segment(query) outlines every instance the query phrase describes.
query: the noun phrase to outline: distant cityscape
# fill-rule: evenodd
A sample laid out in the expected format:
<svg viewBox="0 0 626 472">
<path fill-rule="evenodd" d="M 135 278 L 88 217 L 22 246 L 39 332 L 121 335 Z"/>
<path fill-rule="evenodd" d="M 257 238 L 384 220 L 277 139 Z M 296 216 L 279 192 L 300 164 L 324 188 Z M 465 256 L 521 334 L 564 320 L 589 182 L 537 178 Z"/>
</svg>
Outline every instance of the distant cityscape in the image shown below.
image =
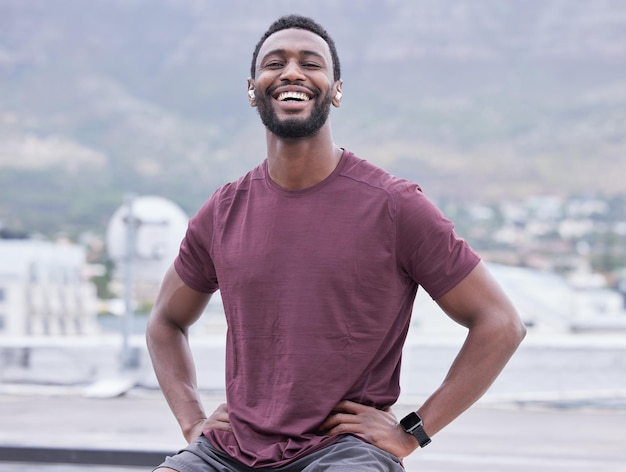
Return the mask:
<svg viewBox="0 0 626 472">
<path fill-rule="evenodd" d="M 491 204 L 471 204 L 439 203 L 443 210 L 455 222 L 457 231 L 480 252 L 484 259 L 502 264 L 533 268 L 556 273 L 563 276 L 574 288 L 607 287 L 626 293 L 626 196 L 603 198 L 596 196 L 536 196 L 518 200 L 504 200 Z"/>
<path fill-rule="evenodd" d="M 96 332 L 98 314 L 123 315 L 129 310 L 128 297 L 132 296 L 133 314 L 149 313 L 161 279 L 174 257 L 183 234 L 188 216 L 169 200 L 152 196 L 135 199 L 135 255 L 128 266 L 125 250 L 129 203 L 124 203 L 112 216 L 105 235 L 94 230 L 82 233 L 77 239 L 36 237 L 0 226 L 0 335 L 49 335 L 87 334 Z M 519 200 L 508 200 L 487 204 L 463 204 L 446 201 L 436 202 L 446 215 L 455 222 L 457 232 L 479 252 L 485 261 L 499 266 L 525 269 L 524 280 L 513 281 L 513 287 L 522 300 L 531 296 L 544 306 L 528 308 L 534 319 L 552 303 L 562 319 L 579 316 L 582 309 L 585 318 L 609 317 L 612 327 L 626 328 L 626 197 L 601 198 L 596 196 L 537 196 Z M 562 280 L 560 295 L 541 286 L 542 274 Z M 570 300 L 578 299 L 577 315 L 568 305 Z"/>
</svg>

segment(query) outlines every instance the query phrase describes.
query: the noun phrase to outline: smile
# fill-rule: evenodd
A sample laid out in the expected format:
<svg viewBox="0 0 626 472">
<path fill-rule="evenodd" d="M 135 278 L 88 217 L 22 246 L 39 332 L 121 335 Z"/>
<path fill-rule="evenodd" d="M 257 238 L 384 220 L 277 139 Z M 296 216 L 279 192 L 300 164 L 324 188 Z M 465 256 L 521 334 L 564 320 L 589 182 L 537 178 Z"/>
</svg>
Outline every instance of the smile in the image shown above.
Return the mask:
<svg viewBox="0 0 626 472">
<path fill-rule="evenodd" d="M 302 92 L 287 91 L 279 94 L 277 98 L 278 101 L 309 101 L 310 99 L 308 95 Z"/>
</svg>

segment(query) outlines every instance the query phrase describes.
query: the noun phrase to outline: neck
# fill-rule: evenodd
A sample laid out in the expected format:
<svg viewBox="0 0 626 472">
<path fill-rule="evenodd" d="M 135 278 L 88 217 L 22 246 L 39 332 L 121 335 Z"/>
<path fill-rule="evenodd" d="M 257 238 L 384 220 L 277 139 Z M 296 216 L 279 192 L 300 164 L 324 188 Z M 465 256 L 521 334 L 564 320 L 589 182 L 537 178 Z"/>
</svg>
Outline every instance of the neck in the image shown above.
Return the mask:
<svg viewBox="0 0 626 472">
<path fill-rule="evenodd" d="M 325 179 L 334 171 L 341 157 L 342 151 L 334 142 L 328 126 L 324 126 L 315 136 L 307 138 L 291 139 L 283 139 L 267 131 L 268 172 L 270 177 L 277 185 L 290 190 L 298 190 L 313 186 Z"/>
</svg>

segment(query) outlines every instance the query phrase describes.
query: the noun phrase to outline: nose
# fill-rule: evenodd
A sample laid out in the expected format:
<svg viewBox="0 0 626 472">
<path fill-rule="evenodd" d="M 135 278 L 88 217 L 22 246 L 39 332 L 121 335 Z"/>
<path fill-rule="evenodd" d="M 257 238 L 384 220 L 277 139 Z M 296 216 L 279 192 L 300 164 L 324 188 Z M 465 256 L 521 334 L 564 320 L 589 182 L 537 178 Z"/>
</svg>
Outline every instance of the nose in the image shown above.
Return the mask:
<svg viewBox="0 0 626 472">
<path fill-rule="evenodd" d="M 289 60 L 285 65 L 282 71 L 281 75 L 281 79 L 291 81 L 304 80 L 305 77 L 298 61 L 294 60 Z"/>
</svg>

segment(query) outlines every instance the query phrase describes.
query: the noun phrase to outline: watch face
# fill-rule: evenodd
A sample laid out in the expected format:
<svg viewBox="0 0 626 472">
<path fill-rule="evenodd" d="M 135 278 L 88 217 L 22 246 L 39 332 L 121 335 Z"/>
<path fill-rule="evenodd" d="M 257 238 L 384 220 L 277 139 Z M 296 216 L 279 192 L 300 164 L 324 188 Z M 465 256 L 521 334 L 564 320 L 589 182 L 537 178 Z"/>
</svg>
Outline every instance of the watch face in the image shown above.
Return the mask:
<svg viewBox="0 0 626 472">
<path fill-rule="evenodd" d="M 412 413 L 411 413 L 405 417 L 400 421 L 401 426 L 407 431 L 411 430 L 422 423 L 422 421 L 420 417 L 414 412 Z"/>
</svg>

